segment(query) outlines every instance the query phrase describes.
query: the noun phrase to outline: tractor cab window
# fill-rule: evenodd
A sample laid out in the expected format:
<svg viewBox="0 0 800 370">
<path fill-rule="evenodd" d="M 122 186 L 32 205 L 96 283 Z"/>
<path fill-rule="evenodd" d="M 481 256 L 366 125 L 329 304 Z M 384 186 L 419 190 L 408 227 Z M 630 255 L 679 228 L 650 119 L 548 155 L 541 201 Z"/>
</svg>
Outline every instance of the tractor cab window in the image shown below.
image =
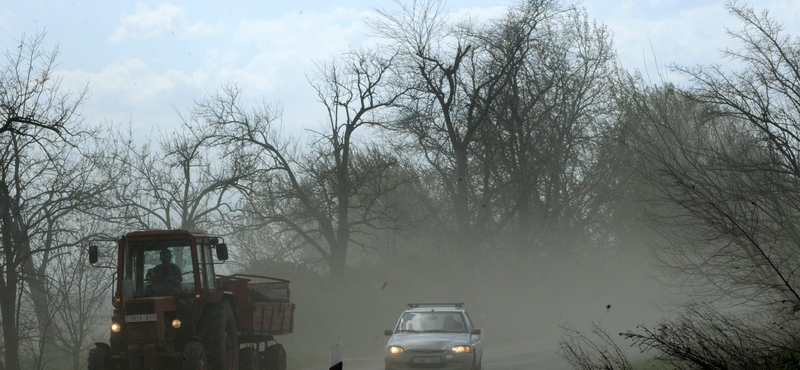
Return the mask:
<svg viewBox="0 0 800 370">
<path fill-rule="evenodd" d="M 164 240 L 129 242 L 125 256 L 125 279 L 132 281 L 134 297 L 166 295 L 185 293 L 194 293 L 195 285 L 191 251 L 192 245 L 189 239 L 181 239 L 177 240 Z"/>
<path fill-rule="evenodd" d="M 210 242 L 207 238 L 198 238 L 196 242 L 198 246 L 198 266 L 200 279 L 206 279 L 203 285 L 210 289 L 215 288 L 215 278 L 213 262 L 212 250 Z"/>
</svg>

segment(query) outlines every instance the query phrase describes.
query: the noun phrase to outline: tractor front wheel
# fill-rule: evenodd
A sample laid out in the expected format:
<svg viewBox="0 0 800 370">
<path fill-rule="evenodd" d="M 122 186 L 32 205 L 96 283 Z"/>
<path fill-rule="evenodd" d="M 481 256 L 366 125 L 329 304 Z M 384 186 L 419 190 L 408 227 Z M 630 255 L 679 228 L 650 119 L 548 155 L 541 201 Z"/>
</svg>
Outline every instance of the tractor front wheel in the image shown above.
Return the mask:
<svg viewBox="0 0 800 370">
<path fill-rule="evenodd" d="M 207 360 L 207 367 L 211 370 L 237 370 L 239 349 L 235 318 L 230 304 L 226 302 L 205 306 L 203 318 L 204 326 L 203 334 Z"/>
<path fill-rule="evenodd" d="M 102 346 L 97 346 L 89 351 L 87 368 L 90 370 L 105 370 L 108 368 L 107 365 L 108 358 L 110 357 L 110 351 L 108 347 Z"/>
<path fill-rule="evenodd" d="M 205 370 L 205 364 L 206 360 L 205 353 L 202 343 L 192 342 L 191 343 L 187 343 L 184 347 L 182 355 L 182 370 Z"/>
</svg>

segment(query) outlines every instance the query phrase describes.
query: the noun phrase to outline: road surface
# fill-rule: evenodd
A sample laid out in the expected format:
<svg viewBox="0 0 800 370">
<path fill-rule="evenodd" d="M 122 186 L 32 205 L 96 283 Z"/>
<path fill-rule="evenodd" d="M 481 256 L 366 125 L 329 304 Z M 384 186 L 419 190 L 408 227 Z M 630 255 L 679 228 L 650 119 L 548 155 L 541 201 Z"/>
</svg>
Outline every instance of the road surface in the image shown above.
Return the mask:
<svg viewBox="0 0 800 370">
<path fill-rule="evenodd" d="M 568 363 L 557 354 L 558 342 L 542 342 L 511 345 L 501 345 L 493 346 L 487 344 L 484 349 L 483 370 L 572 370 Z M 383 357 L 371 357 L 349 358 L 345 355 L 343 370 L 384 370 Z M 327 370 L 326 366 L 308 368 L 302 370 Z"/>
</svg>

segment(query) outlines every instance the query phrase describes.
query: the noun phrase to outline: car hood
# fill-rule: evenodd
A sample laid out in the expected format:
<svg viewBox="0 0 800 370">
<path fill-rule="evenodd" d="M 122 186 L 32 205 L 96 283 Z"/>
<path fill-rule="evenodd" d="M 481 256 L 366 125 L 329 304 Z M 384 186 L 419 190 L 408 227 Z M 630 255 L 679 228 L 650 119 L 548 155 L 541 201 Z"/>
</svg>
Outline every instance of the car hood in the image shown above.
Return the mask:
<svg viewBox="0 0 800 370">
<path fill-rule="evenodd" d="M 454 346 L 468 344 L 469 334 L 465 333 L 400 333 L 392 336 L 386 346 L 399 346 L 406 350 L 424 349 L 429 350 L 449 350 Z"/>
</svg>

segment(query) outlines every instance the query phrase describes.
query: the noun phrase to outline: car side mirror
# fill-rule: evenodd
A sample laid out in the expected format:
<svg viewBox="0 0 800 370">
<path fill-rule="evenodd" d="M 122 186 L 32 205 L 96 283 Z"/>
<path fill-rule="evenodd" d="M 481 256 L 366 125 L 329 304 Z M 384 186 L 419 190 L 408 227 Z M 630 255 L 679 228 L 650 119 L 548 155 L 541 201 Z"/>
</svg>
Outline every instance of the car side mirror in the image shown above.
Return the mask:
<svg viewBox="0 0 800 370">
<path fill-rule="evenodd" d="M 481 333 L 481 329 L 473 329 L 471 333 L 471 334 L 476 335 L 480 335 Z"/>
<path fill-rule="evenodd" d="M 385 330 L 384 333 L 385 336 L 391 336 L 393 335 L 393 331 L 391 330 Z"/>
<path fill-rule="evenodd" d="M 93 265 L 98 262 L 99 256 L 98 247 L 94 245 L 93 245 L 89 247 L 89 263 Z"/>
<path fill-rule="evenodd" d="M 228 259 L 228 252 L 227 245 L 224 243 L 220 243 L 215 247 L 216 251 L 217 260 L 222 261 L 224 261 Z"/>
</svg>

